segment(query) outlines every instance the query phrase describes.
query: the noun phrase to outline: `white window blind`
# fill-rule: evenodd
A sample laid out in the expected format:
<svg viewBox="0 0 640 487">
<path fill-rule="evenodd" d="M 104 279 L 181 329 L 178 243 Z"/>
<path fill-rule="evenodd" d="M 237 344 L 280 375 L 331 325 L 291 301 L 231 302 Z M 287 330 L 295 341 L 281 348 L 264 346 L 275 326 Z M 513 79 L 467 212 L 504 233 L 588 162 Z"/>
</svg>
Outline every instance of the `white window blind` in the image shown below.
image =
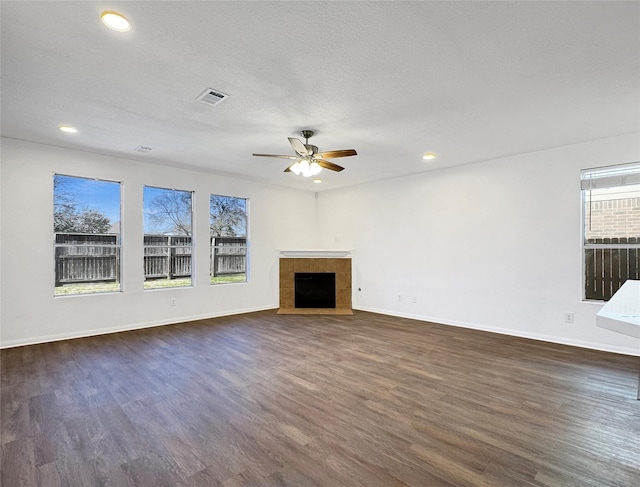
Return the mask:
<svg viewBox="0 0 640 487">
<path fill-rule="evenodd" d="M 628 164 L 583 170 L 581 174 L 581 189 L 584 190 L 606 188 L 622 186 L 627 186 L 640 184 L 640 162 Z"/>
</svg>

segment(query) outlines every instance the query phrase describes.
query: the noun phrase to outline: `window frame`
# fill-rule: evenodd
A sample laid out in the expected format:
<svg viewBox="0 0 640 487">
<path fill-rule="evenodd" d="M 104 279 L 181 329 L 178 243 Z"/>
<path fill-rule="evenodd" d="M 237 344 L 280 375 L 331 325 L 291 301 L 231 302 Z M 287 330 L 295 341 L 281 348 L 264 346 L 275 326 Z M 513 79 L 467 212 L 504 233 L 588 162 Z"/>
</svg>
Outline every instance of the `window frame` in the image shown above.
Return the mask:
<svg viewBox="0 0 640 487">
<path fill-rule="evenodd" d="M 640 234 L 636 237 L 587 237 L 588 227 L 587 216 L 592 217 L 593 209 L 587 210 L 587 205 L 593 203 L 594 199 L 591 194 L 592 190 L 615 188 L 640 185 L 640 161 L 586 169 L 581 170 L 581 222 L 582 300 L 587 302 L 602 303 L 607 302 L 627 279 L 640 279 Z M 614 275 L 612 270 L 607 274 L 606 263 L 613 265 L 614 259 L 618 264 L 618 276 Z M 627 262 L 627 277 L 620 276 L 620 260 Z M 636 259 L 635 271 L 631 269 L 630 259 Z M 601 287 L 598 291 L 598 272 L 601 277 Z M 609 289 L 605 289 L 607 280 L 611 281 Z M 593 274 L 593 283 L 589 284 L 591 274 Z M 621 260 L 620 255 L 626 255 Z M 596 266 L 594 271 L 590 266 Z M 613 281 L 619 281 L 619 285 Z"/>
<path fill-rule="evenodd" d="M 191 288 L 195 287 L 196 259 L 194 229 L 195 215 L 195 191 L 144 184 L 142 190 L 143 194 L 142 203 L 142 222 L 143 226 L 142 245 L 143 271 L 143 288 L 144 292 L 168 289 L 174 290 L 179 289 Z M 145 192 L 147 188 L 158 190 L 186 193 L 190 194 L 190 203 L 189 214 L 190 222 L 189 226 L 191 230 L 189 235 L 185 235 L 162 233 L 147 233 L 145 229 L 147 210 L 145 199 Z M 186 279 L 183 274 L 172 272 L 173 267 L 172 258 L 180 255 L 189 255 L 189 267 L 188 284 L 166 285 L 159 285 L 168 281 Z M 151 279 L 147 279 L 147 257 L 154 256 L 163 256 L 168 262 L 166 266 L 166 281 L 160 280 L 165 274 L 153 274 Z M 156 238 L 161 237 L 167 239 L 167 245 L 150 245 L 145 243 L 147 237 Z M 189 239 L 190 244 L 171 244 L 173 239 Z M 159 254 L 146 252 L 151 249 L 166 249 L 166 251 Z M 190 250 L 189 254 L 179 252 L 179 250 Z M 148 284 L 152 282 L 157 282 L 156 287 Z M 182 276 L 175 279 L 174 276 Z"/>
<path fill-rule="evenodd" d="M 123 247 L 122 243 L 123 223 L 123 182 L 109 179 L 74 175 L 52 172 L 52 218 L 53 266 L 52 270 L 53 276 L 53 298 L 71 297 L 125 292 L 122 278 L 123 272 Z M 118 233 L 62 232 L 57 232 L 55 223 L 56 207 L 56 191 L 55 182 L 57 176 L 88 181 L 118 184 Z M 112 281 L 111 277 L 91 281 L 76 279 L 59 279 L 59 268 L 62 249 L 81 248 L 86 249 L 88 253 L 66 254 L 72 256 L 85 256 L 87 260 L 91 255 L 98 256 L 106 256 L 113 255 L 115 260 L 114 271 L 115 275 L 113 279 L 117 285 L 117 289 L 108 288 L 104 290 L 88 289 L 86 291 L 62 293 L 56 291 L 65 284 L 70 284 L 90 283 L 87 285 Z M 92 244 L 79 242 L 63 243 L 58 241 L 58 235 L 70 235 L 85 236 L 96 235 L 114 237 L 114 243 L 96 243 Z M 113 253 L 100 253 L 92 254 L 88 251 L 92 248 L 101 249 L 114 249 Z"/>
<path fill-rule="evenodd" d="M 245 284 L 250 282 L 250 250 L 249 227 L 249 219 L 250 199 L 246 197 L 218 194 L 220 193 L 210 193 L 209 198 L 209 279 L 210 285 L 215 286 L 229 284 Z M 219 197 L 240 200 L 244 201 L 244 237 L 240 236 L 233 236 L 225 237 L 212 235 L 211 228 L 211 202 L 213 197 Z M 244 253 L 221 254 L 224 255 L 244 255 L 244 280 L 238 281 L 231 279 L 227 281 L 215 282 L 214 268 L 216 267 L 215 255 L 219 249 L 229 248 L 229 246 L 221 245 L 215 245 L 214 243 L 217 238 L 241 239 L 244 238 L 244 245 L 237 245 L 233 248 Z M 234 273 L 222 274 L 222 276 L 232 276 Z"/>
</svg>

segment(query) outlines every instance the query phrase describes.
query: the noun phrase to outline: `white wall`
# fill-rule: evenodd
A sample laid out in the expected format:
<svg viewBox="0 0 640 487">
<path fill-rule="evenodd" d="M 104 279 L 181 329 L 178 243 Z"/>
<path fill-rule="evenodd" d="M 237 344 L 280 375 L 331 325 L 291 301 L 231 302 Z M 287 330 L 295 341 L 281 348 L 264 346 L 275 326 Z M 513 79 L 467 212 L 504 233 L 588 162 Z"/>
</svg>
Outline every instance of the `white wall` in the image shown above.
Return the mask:
<svg viewBox="0 0 640 487">
<path fill-rule="evenodd" d="M 29 143 L 2 138 L 2 201 L 0 346 L 9 346 L 187 320 L 278 307 L 278 248 L 309 248 L 315 246 L 315 221 L 308 216 L 315 214 L 316 204 L 314 194 L 209 174 Z M 208 242 L 209 194 L 214 193 L 250 198 L 250 283 L 210 286 L 209 281 L 209 251 L 207 245 L 196 245 L 194 288 L 143 291 L 142 240 L 142 185 L 150 185 L 195 191 L 195 241 Z M 60 297 L 53 297 L 53 270 L 52 176 L 54 172 L 71 175 L 121 181 L 123 198 L 123 293 Z M 170 306 L 171 297 L 176 299 L 176 307 Z"/>
<path fill-rule="evenodd" d="M 640 160 L 638 134 L 623 136 L 553 149 L 322 193 L 318 200 L 318 233 L 322 248 L 354 248 L 354 308 L 624 353 L 640 354 L 640 340 L 595 327 L 595 315 L 602 305 L 582 301 L 580 169 Z M 575 312 L 575 323 L 564 323 L 564 312 Z"/>
<path fill-rule="evenodd" d="M 314 194 L 209 174 L 17 141 L 2 138 L 2 197 L 0 347 L 278 307 L 278 249 L 354 248 L 354 308 L 625 353 L 640 354 L 640 341 L 595 327 L 595 315 L 602 305 L 581 302 L 580 169 L 640 160 L 638 134 L 623 136 L 321 193 L 316 201 Z M 251 283 L 210 287 L 208 280 L 208 247 L 196 246 L 195 287 L 182 289 L 143 291 L 142 266 L 142 186 L 146 184 L 195 191 L 196 239 L 208 239 L 208 194 L 219 193 L 250 198 Z M 52 173 L 56 173 L 123 181 L 124 293 L 53 298 Z M 575 312 L 575 324 L 563 323 L 563 313 Z M 176 298 L 178 306 L 170 307 L 170 299 Z"/>
</svg>

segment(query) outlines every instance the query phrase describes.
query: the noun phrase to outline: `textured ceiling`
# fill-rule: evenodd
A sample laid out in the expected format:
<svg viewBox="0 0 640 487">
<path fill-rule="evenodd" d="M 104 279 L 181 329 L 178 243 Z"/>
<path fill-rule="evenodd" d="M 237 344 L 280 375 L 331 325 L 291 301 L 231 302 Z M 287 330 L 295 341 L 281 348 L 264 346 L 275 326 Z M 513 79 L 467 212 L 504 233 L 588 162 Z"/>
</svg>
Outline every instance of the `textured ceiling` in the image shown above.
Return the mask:
<svg viewBox="0 0 640 487">
<path fill-rule="evenodd" d="M 640 2 L 266 2 L 161 1 L 105 2 L 1 1 L 2 136 L 168 165 L 190 167 L 313 191 L 324 190 L 633 132 L 640 130 Z M 356 148 L 359 156 L 333 160 L 346 168 L 342 173 L 322 172 L 323 185 L 283 171 L 287 160 L 251 157 L 252 153 L 294 154 L 286 139 L 305 127 L 318 131 L 312 142 L 322 150 Z M 103 10 L 118 10 L 132 22 L 132 31 L 122 34 L 106 29 L 98 17 Z M 214 108 L 194 100 L 208 86 L 231 96 Z M 60 124 L 74 125 L 80 132 L 71 136 L 56 130 Z M 155 148 L 148 155 L 133 151 L 139 145 Z M 440 155 L 430 163 L 422 160 L 425 151 Z"/>
</svg>

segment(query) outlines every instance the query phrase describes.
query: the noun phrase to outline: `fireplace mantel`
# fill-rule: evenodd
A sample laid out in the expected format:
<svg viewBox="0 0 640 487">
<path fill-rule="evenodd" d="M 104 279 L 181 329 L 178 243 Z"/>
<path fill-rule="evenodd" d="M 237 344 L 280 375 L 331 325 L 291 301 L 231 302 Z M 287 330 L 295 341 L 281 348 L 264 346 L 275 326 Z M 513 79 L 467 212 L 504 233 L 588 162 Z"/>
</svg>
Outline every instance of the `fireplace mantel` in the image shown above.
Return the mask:
<svg viewBox="0 0 640 487">
<path fill-rule="evenodd" d="M 351 250 L 318 249 L 314 250 L 280 250 L 279 253 L 281 257 L 298 258 L 342 258 L 350 256 L 352 252 Z"/>
</svg>

